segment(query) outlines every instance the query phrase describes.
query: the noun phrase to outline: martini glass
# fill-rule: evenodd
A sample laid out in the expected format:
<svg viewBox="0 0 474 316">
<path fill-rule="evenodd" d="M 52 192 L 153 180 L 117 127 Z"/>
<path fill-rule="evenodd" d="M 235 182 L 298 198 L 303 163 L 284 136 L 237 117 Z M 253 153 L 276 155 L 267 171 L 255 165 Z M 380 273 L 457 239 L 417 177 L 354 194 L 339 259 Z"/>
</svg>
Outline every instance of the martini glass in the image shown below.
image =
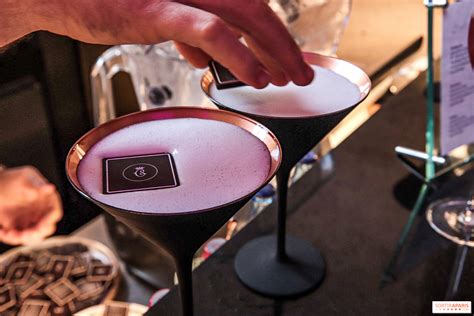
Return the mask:
<svg viewBox="0 0 474 316">
<path fill-rule="evenodd" d="M 448 198 L 437 201 L 430 205 L 426 214 L 427 220 L 433 230 L 442 236 L 458 245 L 455 261 L 451 274 L 448 288 L 445 299 L 452 300 L 455 296 L 458 290 L 468 249 L 474 247 L 474 195 L 469 201 L 464 198 Z"/>
<path fill-rule="evenodd" d="M 218 107 L 242 114 L 262 123 L 275 133 L 282 147 L 283 153 L 283 158 L 281 166 L 276 176 L 277 182 L 278 208 L 277 231 L 276 235 L 265 236 L 253 240 L 246 244 L 238 253 L 235 260 L 235 269 L 239 278 L 247 287 L 265 296 L 282 298 L 302 295 L 316 288 L 323 280 L 325 273 L 325 263 L 321 253 L 308 242 L 291 236 L 286 236 L 287 195 L 290 172 L 294 165 L 318 143 L 358 104 L 363 101 L 368 94 L 371 86 L 370 78 L 359 68 L 345 61 L 312 53 L 304 53 L 305 60 L 310 64 L 332 72 L 350 81 L 357 89 L 354 102 L 333 107 L 329 106 L 323 109 L 305 110 L 291 115 L 273 114 L 269 103 L 266 112 L 261 109 L 265 107 L 265 96 L 258 97 L 261 107 L 256 112 L 244 110 L 230 99 L 224 105 L 217 97 L 212 94 L 215 89 L 212 74 L 208 71 L 204 76 L 200 84 L 207 95 Z M 288 103 L 287 107 L 290 109 L 296 104 Z M 285 98 L 282 92 L 278 97 Z M 335 93 L 342 93 L 336 88 Z M 237 91 L 243 88 L 233 88 Z"/>
<path fill-rule="evenodd" d="M 259 190 L 272 178 L 281 164 L 281 148 L 275 136 L 266 128 L 260 124 L 241 115 L 225 111 L 209 109 L 180 107 L 169 107 L 135 113 L 112 120 L 97 127 L 86 134 L 75 143 L 67 156 L 66 169 L 69 180 L 78 192 L 124 223 L 138 232 L 146 238 L 169 253 L 173 259 L 178 276 L 183 315 L 193 315 L 192 294 L 192 263 L 193 255 L 203 243 L 207 240 L 223 225 Z M 191 118 L 222 122 L 239 127 L 249 133 L 262 142 L 270 157 L 268 173 L 264 181 L 247 194 L 217 206 L 204 209 L 177 209 L 176 212 L 160 213 L 157 205 L 158 212 L 150 212 L 136 211 L 125 209 L 99 201 L 88 192 L 79 180 L 79 165 L 95 145 L 109 135 L 117 131 L 140 123 L 163 120 L 172 120 L 180 118 Z M 182 152 L 187 149 L 176 143 L 176 151 Z M 199 172 L 199 166 L 197 162 L 193 167 L 193 172 Z M 241 185 L 236 178 L 235 187 Z"/>
<path fill-rule="evenodd" d="M 430 205 L 426 214 L 428 222 L 434 231 L 446 238 L 459 245 L 464 246 L 474 247 L 474 196 L 470 201 L 462 198 L 449 198 L 438 201 Z"/>
</svg>

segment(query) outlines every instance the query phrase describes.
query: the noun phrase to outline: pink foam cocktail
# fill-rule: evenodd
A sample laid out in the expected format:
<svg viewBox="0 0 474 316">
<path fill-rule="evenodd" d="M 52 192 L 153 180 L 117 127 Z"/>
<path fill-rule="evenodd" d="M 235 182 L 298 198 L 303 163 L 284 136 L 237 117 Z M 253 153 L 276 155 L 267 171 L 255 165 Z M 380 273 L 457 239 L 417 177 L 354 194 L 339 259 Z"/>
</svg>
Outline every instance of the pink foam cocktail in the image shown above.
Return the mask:
<svg viewBox="0 0 474 316">
<path fill-rule="evenodd" d="M 192 118 L 175 119 L 146 122 L 132 125 L 114 132 L 95 144 L 81 162 L 79 166 L 79 180 L 85 191 L 93 198 L 103 203 L 124 209 L 141 212 L 172 214 L 181 212 L 185 213 L 214 207 L 228 203 L 255 190 L 266 180 L 270 167 L 270 154 L 264 143 L 244 129 L 228 123 L 212 120 Z M 103 194 L 102 189 L 102 160 L 106 158 L 139 155 L 153 154 L 170 153 L 173 158 L 179 178 L 179 185 L 171 188 L 110 194 Z"/>
</svg>

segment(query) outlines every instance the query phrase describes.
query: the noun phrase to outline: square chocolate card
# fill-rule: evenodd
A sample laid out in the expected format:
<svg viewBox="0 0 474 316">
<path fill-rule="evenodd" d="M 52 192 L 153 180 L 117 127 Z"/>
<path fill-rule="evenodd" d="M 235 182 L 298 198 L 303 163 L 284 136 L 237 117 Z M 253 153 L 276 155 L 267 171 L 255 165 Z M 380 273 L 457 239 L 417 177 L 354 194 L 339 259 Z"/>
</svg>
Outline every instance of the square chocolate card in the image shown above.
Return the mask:
<svg viewBox="0 0 474 316">
<path fill-rule="evenodd" d="M 28 280 L 25 283 L 15 286 L 15 289 L 17 294 L 22 300 L 27 298 L 31 296 L 35 291 L 39 289 L 44 285 L 45 281 L 44 279 L 34 274 L 32 274 Z"/>
<path fill-rule="evenodd" d="M 7 282 L 12 282 L 16 284 L 20 284 L 24 283 L 28 280 L 32 273 L 34 268 L 34 264 L 32 262 L 28 262 L 24 261 L 26 262 L 21 262 L 15 263 L 9 266 L 6 274 L 6 278 L 5 278 Z"/>
<path fill-rule="evenodd" d="M 18 316 L 47 316 L 50 305 L 50 303 L 46 301 L 38 300 L 28 300 L 23 303 L 21 308 L 18 314 Z"/>
<path fill-rule="evenodd" d="M 16 302 L 15 294 L 14 289 L 12 285 L 6 285 L 0 288 L 0 313 L 2 313 L 11 307 L 15 306 Z"/>
<path fill-rule="evenodd" d="M 47 296 L 51 298 L 53 302 L 59 306 L 62 306 L 70 302 L 81 294 L 80 290 L 72 283 L 67 279 L 63 278 L 50 285 L 46 287 L 44 292 Z"/>
<path fill-rule="evenodd" d="M 235 87 L 244 86 L 245 84 L 237 79 L 228 69 L 224 67 L 220 64 L 212 60 L 209 64 L 209 68 L 214 78 L 215 83 L 218 90 L 231 88 Z"/>
<path fill-rule="evenodd" d="M 138 155 L 123 157 L 107 158 L 103 160 L 103 193 L 108 194 L 147 190 L 171 188 L 179 185 L 176 169 L 172 156 L 168 153 L 159 153 L 161 154 Z"/>
<path fill-rule="evenodd" d="M 92 282 L 103 282 L 110 281 L 112 280 L 114 276 L 113 271 L 113 267 L 110 265 L 99 263 L 91 265 L 88 272 L 87 281 Z"/>
<path fill-rule="evenodd" d="M 74 257 L 72 256 L 55 255 L 53 256 L 52 256 L 49 264 L 48 271 L 55 276 L 56 280 L 62 277 L 68 277 L 73 267 L 74 261 Z"/>
<path fill-rule="evenodd" d="M 113 303 L 112 304 L 108 304 L 105 309 L 104 316 L 127 316 L 128 314 L 128 308 L 125 304 Z"/>
</svg>

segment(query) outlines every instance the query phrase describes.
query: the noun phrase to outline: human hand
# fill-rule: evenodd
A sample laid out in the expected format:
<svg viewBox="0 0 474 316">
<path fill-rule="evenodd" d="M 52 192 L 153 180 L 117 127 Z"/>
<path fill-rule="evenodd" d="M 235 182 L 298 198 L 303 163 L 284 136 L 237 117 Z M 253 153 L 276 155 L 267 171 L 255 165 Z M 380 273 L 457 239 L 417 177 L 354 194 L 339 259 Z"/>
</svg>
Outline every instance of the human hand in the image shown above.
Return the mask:
<svg viewBox="0 0 474 316">
<path fill-rule="evenodd" d="M 61 218 L 63 213 L 60 196 L 56 190 L 55 186 L 47 181 L 36 168 L 29 166 L 13 168 L 0 171 L 0 241 L 13 245 L 34 243 L 42 240 L 46 237 L 53 234 L 56 228 L 56 224 Z"/>
<path fill-rule="evenodd" d="M 23 0 L 32 2 L 29 6 L 32 15 L 30 19 L 37 29 L 42 29 L 68 36 L 85 42 L 116 45 L 128 43 L 151 44 L 171 40 L 175 41 L 177 47 L 185 58 L 194 66 L 202 68 L 206 67 L 211 57 L 226 67 L 237 77 L 244 82 L 258 88 L 263 88 L 270 82 L 277 85 L 286 85 L 290 80 L 299 85 L 309 84 L 313 80 L 314 72 L 304 61 L 300 50 L 285 27 L 264 0 L 149 0 L 145 1 L 123 0 L 86 0 L 78 1 L 48 0 Z M 240 35 L 244 35 L 249 47 L 239 41 Z"/>
</svg>

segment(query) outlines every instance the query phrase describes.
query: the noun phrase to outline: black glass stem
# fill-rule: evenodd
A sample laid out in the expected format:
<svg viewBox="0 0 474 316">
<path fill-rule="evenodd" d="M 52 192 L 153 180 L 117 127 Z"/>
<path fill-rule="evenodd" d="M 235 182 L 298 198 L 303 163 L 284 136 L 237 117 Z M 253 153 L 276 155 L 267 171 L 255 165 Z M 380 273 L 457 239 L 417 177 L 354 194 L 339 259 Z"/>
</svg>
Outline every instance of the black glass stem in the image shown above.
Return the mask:
<svg viewBox="0 0 474 316">
<path fill-rule="evenodd" d="M 280 169 L 276 176 L 277 182 L 278 211 L 277 218 L 277 260 L 284 261 L 288 259 L 286 251 L 286 224 L 287 202 L 288 187 L 290 172 L 287 170 Z"/>
</svg>

